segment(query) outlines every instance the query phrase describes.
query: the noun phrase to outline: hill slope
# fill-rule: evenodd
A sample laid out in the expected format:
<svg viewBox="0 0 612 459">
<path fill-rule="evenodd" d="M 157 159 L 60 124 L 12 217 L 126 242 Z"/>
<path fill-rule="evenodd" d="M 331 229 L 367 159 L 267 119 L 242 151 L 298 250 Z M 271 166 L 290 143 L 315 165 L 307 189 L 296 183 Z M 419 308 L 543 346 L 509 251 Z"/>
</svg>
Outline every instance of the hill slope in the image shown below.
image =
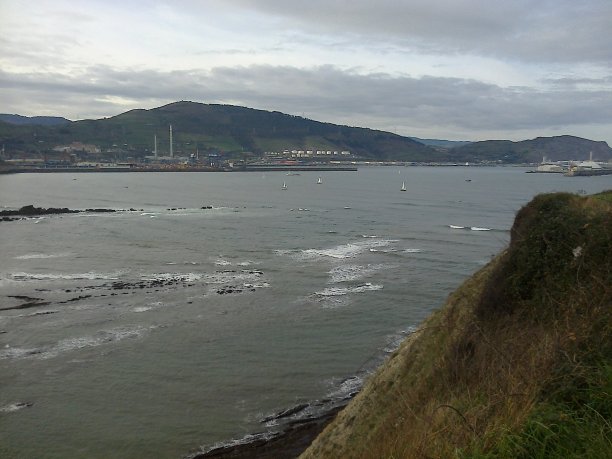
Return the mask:
<svg viewBox="0 0 612 459">
<path fill-rule="evenodd" d="M 8 153 L 38 154 L 52 151 L 53 147 L 78 142 L 97 145 L 114 157 L 118 154 L 130 157 L 146 156 L 154 150 L 154 136 L 157 136 L 158 151 L 162 156 L 169 152 L 169 125 L 173 125 L 173 148 L 176 155 L 187 155 L 196 151 L 221 153 L 236 157 L 260 156 L 265 151 L 302 150 L 314 150 L 351 151 L 353 157 L 375 160 L 391 160 L 425 162 L 479 162 L 484 161 L 510 163 L 539 162 L 544 155 L 551 159 L 587 159 L 591 150 L 597 160 L 612 160 L 612 149 L 605 143 L 569 136 L 561 136 L 514 142 L 504 140 L 476 142 L 471 143 L 411 138 L 387 132 L 325 123 L 286 114 L 237 106 L 198 103 L 183 101 L 148 110 L 137 109 L 109 118 L 70 122 L 61 118 L 53 120 L 49 117 L 22 117 L 7 114 L 10 123 L 0 120 L 0 142 Z"/>
<path fill-rule="evenodd" d="M 572 136 L 565 135 L 553 137 L 539 137 L 535 139 L 516 142 L 505 140 L 494 140 L 475 142 L 454 148 L 449 152 L 460 161 L 473 161 L 487 159 L 493 160 L 498 159 L 508 163 L 528 163 L 540 162 L 545 155 L 548 160 L 556 161 L 561 160 L 587 160 L 591 151 L 595 160 L 604 161 L 612 159 L 612 150 L 606 142 L 590 140 Z"/>
<path fill-rule="evenodd" d="M 21 125 L 35 125 L 48 126 L 64 124 L 70 123 L 71 121 L 67 119 L 62 117 L 50 116 L 38 116 L 30 117 L 14 114 L 0 114 L 0 121 L 2 121 L 10 124 Z"/>
<path fill-rule="evenodd" d="M 159 151 L 163 154 L 169 150 L 169 125 L 173 126 L 174 153 L 187 153 L 210 150 L 240 153 L 246 151 L 258 154 L 266 151 L 299 150 L 348 150 L 355 155 L 376 159 L 435 160 L 441 156 L 436 151 L 412 139 L 381 131 L 329 124 L 280 113 L 227 105 L 206 104 L 182 101 L 149 110 L 137 109 L 106 119 L 77 121 L 54 128 L 39 128 L 25 132 L 13 131 L 5 133 L 6 129 L 0 129 L 0 141 L 7 144 L 7 148 L 15 145 L 24 148 L 40 148 L 40 141 L 49 145 L 66 144 L 75 141 L 99 145 L 104 149 L 114 147 L 141 154 L 152 151 L 155 135 L 157 135 Z"/>
<path fill-rule="evenodd" d="M 444 308 L 433 314 L 368 382 L 363 390 L 314 441 L 301 458 L 498 458 L 530 458 L 607 457 L 612 447 L 612 396 L 612 232 L 612 195 L 611 191 L 592 197 L 581 197 L 563 193 L 538 196 L 518 213 L 512 230 L 510 247 L 467 281 L 450 296 Z"/>
</svg>

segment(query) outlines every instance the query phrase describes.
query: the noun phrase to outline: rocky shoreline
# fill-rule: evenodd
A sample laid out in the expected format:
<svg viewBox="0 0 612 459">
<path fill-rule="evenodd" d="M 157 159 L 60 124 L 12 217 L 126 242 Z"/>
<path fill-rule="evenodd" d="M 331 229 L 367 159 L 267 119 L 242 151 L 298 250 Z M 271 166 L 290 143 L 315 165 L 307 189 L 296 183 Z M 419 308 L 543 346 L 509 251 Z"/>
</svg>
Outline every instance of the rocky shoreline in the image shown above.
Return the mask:
<svg viewBox="0 0 612 459">
<path fill-rule="evenodd" d="M 291 459 L 296 458 L 303 452 L 325 427 L 329 423 L 333 420 L 338 412 L 342 410 L 348 401 L 334 407 L 317 416 L 290 421 L 285 425 L 283 430 L 279 432 L 255 434 L 250 436 L 243 441 L 217 447 L 204 452 L 200 452 L 190 455 L 185 459 Z M 280 416 L 294 409 L 279 414 Z M 302 408 L 300 404 L 296 409 Z"/>
</svg>

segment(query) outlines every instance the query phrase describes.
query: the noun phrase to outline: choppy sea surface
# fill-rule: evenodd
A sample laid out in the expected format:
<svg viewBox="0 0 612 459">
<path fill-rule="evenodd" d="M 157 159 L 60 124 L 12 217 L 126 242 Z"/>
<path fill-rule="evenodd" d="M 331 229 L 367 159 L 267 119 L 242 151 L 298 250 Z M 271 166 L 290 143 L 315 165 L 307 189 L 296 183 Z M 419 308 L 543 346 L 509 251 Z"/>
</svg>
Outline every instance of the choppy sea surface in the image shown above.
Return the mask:
<svg viewBox="0 0 612 459">
<path fill-rule="evenodd" d="M 248 173 L 69 173 L 0 175 L 0 209 L 12 209 L 27 205 L 81 209 L 102 207 L 127 210 L 108 214 L 85 213 L 45 216 L 0 224 L 0 456 L 51 458 L 178 458 L 198 450 L 279 428 L 278 413 L 294 408 L 293 417 L 313 414 L 359 389 L 363 379 L 406 334 L 443 303 L 448 294 L 507 244 L 515 212 L 537 193 L 550 191 L 597 192 L 612 187 L 611 177 L 566 177 L 556 174 L 525 174 L 526 169 L 511 167 L 365 167 L 356 172 Z M 408 191 L 399 191 L 403 180 Z"/>
</svg>

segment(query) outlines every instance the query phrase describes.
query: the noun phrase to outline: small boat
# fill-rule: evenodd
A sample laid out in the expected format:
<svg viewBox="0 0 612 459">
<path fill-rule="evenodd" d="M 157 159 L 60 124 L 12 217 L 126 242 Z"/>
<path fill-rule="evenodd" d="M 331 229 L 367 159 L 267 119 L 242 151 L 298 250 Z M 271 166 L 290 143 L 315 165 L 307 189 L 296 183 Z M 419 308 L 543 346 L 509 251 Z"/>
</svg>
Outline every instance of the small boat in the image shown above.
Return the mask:
<svg viewBox="0 0 612 459">
<path fill-rule="evenodd" d="M 322 184 L 322 178 L 320 177 L 318 177 L 317 184 Z"/>
<path fill-rule="evenodd" d="M 283 182 L 282 189 L 282 190 L 286 190 L 287 188 L 286 182 Z"/>
<path fill-rule="evenodd" d="M 402 183 L 401 191 L 407 191 L 404 180 Z"/>
</svg>

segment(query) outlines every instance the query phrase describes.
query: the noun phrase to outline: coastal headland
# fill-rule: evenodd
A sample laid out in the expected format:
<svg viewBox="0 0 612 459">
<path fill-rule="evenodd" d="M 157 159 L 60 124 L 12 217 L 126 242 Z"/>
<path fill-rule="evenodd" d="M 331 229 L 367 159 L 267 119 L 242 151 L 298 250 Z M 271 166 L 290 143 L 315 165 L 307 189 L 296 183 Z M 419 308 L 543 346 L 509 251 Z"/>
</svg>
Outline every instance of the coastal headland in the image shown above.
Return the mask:
<svg viewBox="0 0 612 459">
<path fill-rule="evenodd" d="M 612 431 L 609 421 L 612 410 L 612 400 L 609 395 L 612 384 L 612 259 L 612 190 L 595 195 L 583 197 L 567 193 L 541 194 L 518 212 L 512 229 L 510 246 L 450 295 L 445 305 L 429 317 L 367 382 L 364 388 L 324 430 L 300 457 L 306 459 L 323 458 L 436 457 L 490 458 L 497 457 L 605 457 L 612 443 Z"/>
<path fill-rule="evenodd" d="M 280 434 L 196 453 L 191 459 L 220 458 L 314 458 L 447 457 L 483 458 L 504 457 L 605 457 L 612 441 L 610 388 L 612 357 L 612 251 L 612 190 L 589 197 L 562 193 L 540 195 L 518 212 L 512 229 L 510 246 L 453 292 L 445 304 L 412 333 L 367 382 L 346 407 L 338 407 L 317 419 L 289 426 Z"/>
</svg>

